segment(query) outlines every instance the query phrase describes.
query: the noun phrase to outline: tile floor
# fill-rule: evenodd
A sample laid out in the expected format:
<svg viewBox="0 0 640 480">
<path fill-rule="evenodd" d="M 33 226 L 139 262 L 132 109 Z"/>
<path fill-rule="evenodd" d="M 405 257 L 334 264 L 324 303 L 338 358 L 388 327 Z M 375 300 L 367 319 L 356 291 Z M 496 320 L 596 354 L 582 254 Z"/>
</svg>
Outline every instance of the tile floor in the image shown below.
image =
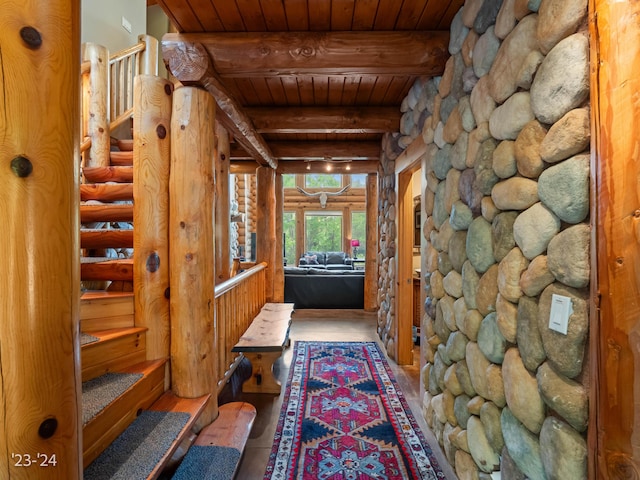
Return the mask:
<svg viewBox="0 0 640 480">
<path fill-rule="evenodd" d="M 297 310 L 293 317 L 290 333 L 292 344 L 297 340 L 340 341 L 379 341 L 376 331 L 376 313 L 368 313 L 361 310 Z M 249 402 L 256 406 L 258 414 L 245 449 L 236 480 L 257 480 L 262 479 L 266 468 L 282 403 L 283 393 L 278 396 L 263 394 L 242 394 L 241 399 Z M 421 414 L 421 398 L 419 394 L 419 350 L 417 346 L 414 356 L 414 365 L 401 367 L 389 360 L 389 363 L 400 386 L 410 404 L 413 413 L 448 479 L 457 478 L 445 458 Z M 292 348 L 285 350 L 283 356 L 276 364 L 274 369 L 279 380 L 285 383 L 292 358 Z"/>
</svg>

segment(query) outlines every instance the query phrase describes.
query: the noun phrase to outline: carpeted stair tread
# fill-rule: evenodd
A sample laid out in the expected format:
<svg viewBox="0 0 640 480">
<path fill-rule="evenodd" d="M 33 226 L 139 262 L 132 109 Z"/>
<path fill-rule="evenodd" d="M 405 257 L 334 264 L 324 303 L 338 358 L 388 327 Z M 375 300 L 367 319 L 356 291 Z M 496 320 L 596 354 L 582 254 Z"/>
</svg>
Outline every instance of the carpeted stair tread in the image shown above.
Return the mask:
<svg viewBox="0 0 640 480">
<path fill-rule="evenodd" d="M 195 479 L 210 480 L 217 479 L 224 480 L 233 478 L 252 428 L 256 415 L 256 408 L 251 404 L 244 402 L 231 402 L 219 406 L 219 416 L 211 423 L 203 428 L 172 478 L 174 480 L 184 480 Z"/>
<path fill-rule="evenodd" d="M 171 412 L 146 410 L 101 454 L 101 455 L 84 470 L 84 480 L 141 480 L 149 477 L 168 454 L 180 438 L 191 417 L 190 413 L 182 412 Z"/>
<path fill-rule="evenodd" d="M 83 425 L 87 424 L 97 415 L 144 376 L 140 373 L 108 373 L 83 383 L 82 388 Z"/>
<path fill-rule="evenodd" d="M 96 342 L 98 342 L 100 339 L 96 336 L 85 333 L 81 333 L 80 336 L 80 342 L 81 346 L 87 345 Z"/>
<path fill-rule="evenodd" d="M 226 480 L 234 478 L 236 468 L 241 456 L 241 452 L 234 448 L 230 447 L 193 445 L 190 449 L 172 478 L 172 480 Z"/>
</svg>

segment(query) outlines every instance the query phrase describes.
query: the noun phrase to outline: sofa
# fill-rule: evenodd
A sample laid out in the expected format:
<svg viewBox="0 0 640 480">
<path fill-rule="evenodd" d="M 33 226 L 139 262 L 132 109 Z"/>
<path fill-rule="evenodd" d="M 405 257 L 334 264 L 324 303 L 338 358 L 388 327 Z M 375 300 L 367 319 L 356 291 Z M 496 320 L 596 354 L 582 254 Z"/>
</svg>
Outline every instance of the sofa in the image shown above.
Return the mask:
<svg viewBox="0 0 640 480">
<path fill-rule="evenodd" d="M 293 303 L 295 308 L 334 309 L 342 308 L 351 309 L 364 309 L 364 271 L 348 269 L 344 270 L 337 270 L 309 267 L 284 267 L 284 303 Z"/>
<path fill-rule="evenodd" d="M 300 267 L 311 267 L 319 269 L 338 270 L 353 269 L 351 258 L 344 252 L 308 252 L 303 254 L 299 260 L 298 265 Z"/>
</svg>

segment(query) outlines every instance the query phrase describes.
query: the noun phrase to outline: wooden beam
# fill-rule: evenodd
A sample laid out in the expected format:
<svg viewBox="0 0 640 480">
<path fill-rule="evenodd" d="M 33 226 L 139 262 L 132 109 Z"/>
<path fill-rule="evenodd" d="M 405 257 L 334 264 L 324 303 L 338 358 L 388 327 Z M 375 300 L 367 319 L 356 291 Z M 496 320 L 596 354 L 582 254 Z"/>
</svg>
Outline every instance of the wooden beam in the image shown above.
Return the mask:
<svg viewBox="0 0 640 480">
<path fill-rule="evenodd" d="M 257 169 L 260 165 L 253 160 L 232 160 L 230 164 L 230 174 L 255 174 Z"/>
<path fill-rule="evenodd" d="M 268 164 L 273 168 L 277 168 L 277 162 L 261 135 L 256 132 L 249 118 L 238 103 L 228 91 L 219 78 L 212 65 L 210 57 L 205 49 L 201 44 L 182 40 L 174 34 L 168 34 L 163 38 L 162 45 L 163 56 L 168 70 L 185 85 L 197 85 L 205 88 L 215 99 L 220 109 L 226 115 L 218 117 L 218 119 L 251 156 L 264 164 Z"/>
<path fill-rule="evenodd" d="M 408 169 L 415 170 L 420 164 L 420 160 L 426 151 L 426 145 L 421 134 L 398 156 L 395 162 L 395 172 L 398 173 Z"/>
<path fill-rule="evenodd" d="M 378 241 L 378 228 L 377 224 L 378 212 L 378 177 L 376 173 L 372 173 L 367 176 L 366 185 L 366 242 L 367 248 L 365 253 L 364 306 L 365 311 L 376 311 L 378 307 L 378 267 L 377 263 Z"/>
<path fill-rule="evenodd" d="M 259 133 L 274 133 L 278 134 L 289 133 L 381 133 L 398 131 L 402 112 L 396 107 L 280 107 L 273 108 L 247 108 L 246 111 Z"/>
<path fill-rule="evenodd" d="M 257 183 L 257 202 L 256 237 L 256 262 L 266 262 L 268 266 L 265 273 L 265 294 L 267 302 L 273 301 L 274 295 L 275 261 L 276 263 L 276 225 L 275 172 L 271 169 L 265 167 L 261 167 L 256 171 Z"/>
<path fill-rule="evenodd" d="M 323 160 L 327 159 L 336 160 L 379 160 L 381 152 L 381 144 L 377 141 L 336 141 L 332 142 L 316 141 L 290 141 L 288 142 L 280 141 L 278 142 L 270 142 L 270 146 L 274 156 L 279 160 Z M 236 147 L 231 150 L 231 158 L 234 160 L 251 160 L 253 157 L 245 151 Z"/>
<path fill-rule="evenodd" d="M 355 31 L 311 32 L 254 32 L 166 34 L 163 42 L 182 43 L 201 43 L 213 59 L 220 77 L 238 78 L 245 77 L 277 77 L 295 75 L 374 75 L 382 76 L 417 75 L 434 76 L 442 74 L 448 56 L 449 31 Z"/>
<path fill-rule="evenodd" d="M 327 162 L 321 161 L 315 161 L 309 162 L 293 160 L 280 161 L 277 171 L 282 174 L 299 174 L 322 173 L 330 173 L 326 171 Z M 376 160 L 358 160 L 351 162 L 331 163 L 332 168 L 331 173 L 350 174 L 362 174 L 377 173 L 379 162 Z"/>
</svg>

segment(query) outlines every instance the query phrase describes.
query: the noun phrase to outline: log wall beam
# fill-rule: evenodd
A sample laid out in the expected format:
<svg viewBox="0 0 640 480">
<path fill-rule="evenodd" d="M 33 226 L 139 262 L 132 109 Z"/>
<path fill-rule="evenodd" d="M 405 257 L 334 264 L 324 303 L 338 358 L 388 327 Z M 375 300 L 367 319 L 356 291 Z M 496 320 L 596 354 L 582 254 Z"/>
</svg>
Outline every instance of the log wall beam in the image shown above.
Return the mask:
<svg viewBox="0 0 640 480">
<path fill-rule="evenodd" d="M 366 187 L 366 242 L 367 248 L 365 254 L 365 264 L 364 307 L 365 311 L 375 311 L 378 307 L 377 297 L 378 293 L 378 266 L 377 268 L 378 236 L 377 220 L 378 214 L 378 179 L 377 174 L 367 174 Z"/>
<path fill-rule="evenodd" d="M 399 130 L 401 113 L 397 107 L 278 107 L 262 108 L 249 108 L 245 110 L 259 133 L 284 134 L 295 133 L 299 134 L 314 133 L 332 133 L 339 134 L 395 132 Z"/>
<path fill-rule="evenodd" d="M 209 55 L 203 46 L 196 42 L 183 41 L 171 34 L 167 34 L 162 41 L 163 56 L 168 70 L 185 85 L 197 85 L 206 89 L 215 99 L 220 109 L 224 114 L 218 119 L 251 156 L 262 164 L 268 165 L 273 168 L 277 168 L 277 161 L 271 152 L 269 147 L 260 134 L 256 132 L 249 118 L 223 84 L 213 67 Z"/>
<path fill-rule="evenodd" d="M 215 259 L 214 252 L 214 176 L 213 163 L 215 139 L 213 126 L 215 121 L 215 100 L 206 91 L 193 87 L 182 87 L 174 91 L 171 125 L 171 163 L 169 188 L 170 196 L 170 216 L 169 231 L 171 240 L 170 259 L 170 308 L 171 328 L 172 390 L 179 397 L 193 398 L 208 394 L 212 396 L 206 411 L 199 419 L 199 426 L 207 425 L 217 417 L 217 388 L 218 362 L 215 349 L 218 344 L 215 331 L 214 286 Z"/>
<path fill-rule="evenodd" d="M 147 359 L 167 358 L 170 353 L 170 305 L 166 293 L 170 285 L 169 270 L 169 184 L 171 159 L 170 152 L 170 137 L 173 85 L 167 80 L 151 75 L 138 75 L 134 81 L 133 161 L 134 179 L 134 277 L 136 325 L 148 328 L 146 335 L 146 351 Z"/>
<path fill-rule="evenodd" d="M 231 207 L 230 202 L 229 135 L 227 131 L 220 123 L 216 121 L 215 130 L 217 143 L 215 159 L 215 189 L 216 193 L 215 202 L 215 216 L 216 220 L 215 257 L 216 262 L 215 275 L 215 283 L 218 284 L 226 280 L 230 277 L 231 262 L 230 253 L 230 211 Z"/>
<path fill-rule="evenodd" d="M 218 74 L 222 77 L 274 77 L 296 75 L 375 75 L 381 76 L 414 75 L 436 76 L 442 74 L 448 56 L 449 31 L 357 31 L 311 32 L 252 32 L 167 34 L 163 41 L 201 43 L 214 60 Z"/>
<path fill-rule="evenodd" d="M 0 477 L 4 479 L 77 480 L 82 478 L 82 433 L 80 343 L 79 219 L 79 183 L 78 152 L 79 140 L 80 0 L 54 0 L 38 3 L 11 0 L 3 3 L 3 27 L 0 31 L 0 166 L 0 222 L 2 226 L 2 254 L 0 258 L 0 344 L 0 411 Z M 30 454 L 33 463 L 27 467 L 25 454 Z M 47 462 L 54 455 L 56 463 Z"/>
<path fill-rule="evenodd" d="M 256 171 L 257 183 L 257 192 L 256 209 L 257 213 L 256 226 L 256 263 L 265 262 L 268 264 L 266 271 L 265 286 L 266 302 L 272 302 L 274 297 L 274 274 L 276 258 L 276 211 L 275 206 L 276 202 L 275 195 L 275 171 L 266 167 L 261 167 Z"/>
<path fill-rule="evenodd" d="M 275 182 L 275 237 L 276 241 L 275 248 L 275 262 L 273 267 L 274 273 L 274 289 L 273 302 L 284 302 L 284 257 L 283 253 L 284 249 L 283 238 L 284 227 L 283 223 L 284 205 L 284 192 L 282 175 L 276 175 Z"/>
<path fill-rule="evenodd" d="M 380 142 L 374 141 L 336 141 L 332 142 L 314 141 L 275 141 L 270 143 L 271 150 L 275 158 L 281 160 L 304 160 L 321 161 L 328 159 L 339 161 L 354 160 L 379 160 L 381 153 L 381 146 Z M 232 147 L 231 156 L 232 160 L 251 160 L 253 157 L 241 148 Z"/>
</svg>

